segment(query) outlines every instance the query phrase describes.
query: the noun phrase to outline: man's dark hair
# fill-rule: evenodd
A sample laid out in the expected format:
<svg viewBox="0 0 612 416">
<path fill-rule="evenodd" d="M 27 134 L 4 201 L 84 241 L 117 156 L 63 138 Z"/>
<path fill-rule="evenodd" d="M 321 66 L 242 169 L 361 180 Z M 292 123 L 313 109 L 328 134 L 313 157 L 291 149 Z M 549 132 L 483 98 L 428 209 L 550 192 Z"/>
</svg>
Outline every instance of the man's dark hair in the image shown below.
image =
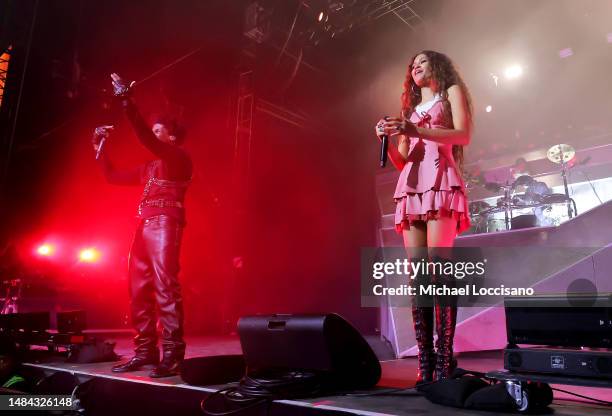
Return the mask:
<svg viewBox="0 0 612 416">
<path fill-rule="evenodd" d="M 177 137 L 175 142 L 177 145 L 181 145 L 184 143 L 186 135 L 186 131 L 185 127 L 181 124 L 173 117 L 167 114 L 154 114 L 151 118 L 151 125 L 156 124 L 161 124 L 165 126 L 170 135 Z"/>
</svg>

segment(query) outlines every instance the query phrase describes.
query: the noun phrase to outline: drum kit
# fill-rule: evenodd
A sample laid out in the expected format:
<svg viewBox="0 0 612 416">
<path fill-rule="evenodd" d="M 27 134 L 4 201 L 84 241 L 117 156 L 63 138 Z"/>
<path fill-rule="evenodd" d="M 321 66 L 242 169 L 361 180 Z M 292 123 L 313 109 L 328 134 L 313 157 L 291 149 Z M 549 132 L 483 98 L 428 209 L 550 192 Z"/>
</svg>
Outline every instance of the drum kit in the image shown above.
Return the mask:
<svg viewBox="0 0 612 416">
<path fill-rule="evenodd" d="M 512 183 L 501 184 L 493 182 L 486 182 L 477 178 L 467 178 L 468 184 L 482 186 L 489 191 L 499 194 L 503 194 L 496 202 L 494 206 L 484 201 L 474 201 L 469 204 L 469 210 L 472 221 L 474 233 L 492 232 L 539 226 L 558 225 L 564 217 L 569 219 L 576 215 L 576 205 L 569 195 L 566 175 L 568 168 L 567 163 L 575 157 L 575 150 L 571 145 L 560 144 L 551 147 L 547 152 L 547 159 L 556 164 L 560 164 L 565 193 L 561 194 L 552 193 L 549 187 L 543 182 L 538 181 L 531 176 L 526 174 L 518 176 Z M 561 211 L 557 208 L 564 207 Z"/>
</svg>

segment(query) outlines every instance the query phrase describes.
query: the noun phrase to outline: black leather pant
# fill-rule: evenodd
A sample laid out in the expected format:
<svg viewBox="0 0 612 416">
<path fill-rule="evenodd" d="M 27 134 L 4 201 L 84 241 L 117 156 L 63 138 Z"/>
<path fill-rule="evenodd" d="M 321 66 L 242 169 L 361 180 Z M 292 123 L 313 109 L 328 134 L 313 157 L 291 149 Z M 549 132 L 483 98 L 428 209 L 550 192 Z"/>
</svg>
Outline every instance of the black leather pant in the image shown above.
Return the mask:
<svg viewBox="0 0 612 416">
<path fill-rule="evenodd" d="M 180 357 L 184 357 L 185 345 L 183 338 L 183 305 L 178 276 L 180 268 L 179 257 L 183 226 L 177 219 L 163 214 L 140 222 L 131 247 L 129 259 L 129 278 L 132 321 L 137 334 L 134 339 L 136 356 L 158 356 L 156 322 L 156 308 L 159 313 L 159 318 L 162 328 L 162 344 L 164 355 L 170 354 Z"/>
</svg>

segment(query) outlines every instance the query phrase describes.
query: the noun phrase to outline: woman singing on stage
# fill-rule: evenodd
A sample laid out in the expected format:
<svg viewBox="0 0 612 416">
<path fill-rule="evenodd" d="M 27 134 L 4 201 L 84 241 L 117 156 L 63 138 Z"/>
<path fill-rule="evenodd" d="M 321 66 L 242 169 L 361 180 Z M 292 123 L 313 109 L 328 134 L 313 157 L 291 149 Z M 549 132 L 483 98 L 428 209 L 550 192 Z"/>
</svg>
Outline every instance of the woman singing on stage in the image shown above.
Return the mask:
<svg viewBox="0 0 612 416">
<path fill-rule="evenodd" d="M 442 53 L 426 50 L 416 55 L 409 66 L 401 99 L 402 107 L 402 118 L 384 117 L 376 126 L 377 135 L 397 136 L 397 146 L 389 145 L 388 155 L 397 169 L 401 171 L 394 195 L 396 206 L 395 223 L 397 231 L 403 235 L 404 244 L 409 256 L 414 256 L 417 248 L 427 248 L 431 259 L 436 256 L 432 249 L 453 247 L 455 236 L 469 227 L 468 205 L 461 173 L 464 146 L 469 144 L 472 127 L 472 108 L 470 96 L 466 86 L 450 59 Z M 413 301 L 412 312 L 415 333 L 418 349 L 418 365 L 417 384 L 424 383 L 449 377 L 456 365 L 453 355 L 453 342 L 457 312 L 456 303 L 434 298 L 437 339 L 434 352 L 433 334 L 434 308 L 430 306 L 420 306 Z M 433 276 L 435 283 L 439 283 L 445 277 Z"/>
</svg>

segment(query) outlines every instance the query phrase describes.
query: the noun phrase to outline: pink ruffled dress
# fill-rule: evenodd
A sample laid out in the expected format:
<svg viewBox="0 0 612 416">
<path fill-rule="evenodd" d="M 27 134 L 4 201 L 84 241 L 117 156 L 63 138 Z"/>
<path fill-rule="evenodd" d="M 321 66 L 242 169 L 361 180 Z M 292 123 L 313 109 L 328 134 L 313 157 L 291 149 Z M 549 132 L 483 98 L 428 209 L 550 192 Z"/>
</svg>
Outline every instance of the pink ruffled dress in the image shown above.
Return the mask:
<svg viewBox="0 0 612 416">
<path fill-rule="evenodd" d="M 452 152 L 452 144 L 441 144 L 433 141 L 417 138 L 410 138 L 410 144 L 408 158 L 400 174 L 394 195 L 396 203 L 395 223 L 397 232 L 401 233 L 403 229 L 409 229 L 412 222 L 433 220 L 442 217 L 450 217 L 457 220 L 457 234 L 470 227 L 470 223 L 467 197 L 465 193 L 465 185 L 457 167 Z M 453 124 L 448 102 L 438 96 L 434 100 L 418 105 L 409 120 L 420 127 L 435 128 L 452 128 Z"/>
</svg>

